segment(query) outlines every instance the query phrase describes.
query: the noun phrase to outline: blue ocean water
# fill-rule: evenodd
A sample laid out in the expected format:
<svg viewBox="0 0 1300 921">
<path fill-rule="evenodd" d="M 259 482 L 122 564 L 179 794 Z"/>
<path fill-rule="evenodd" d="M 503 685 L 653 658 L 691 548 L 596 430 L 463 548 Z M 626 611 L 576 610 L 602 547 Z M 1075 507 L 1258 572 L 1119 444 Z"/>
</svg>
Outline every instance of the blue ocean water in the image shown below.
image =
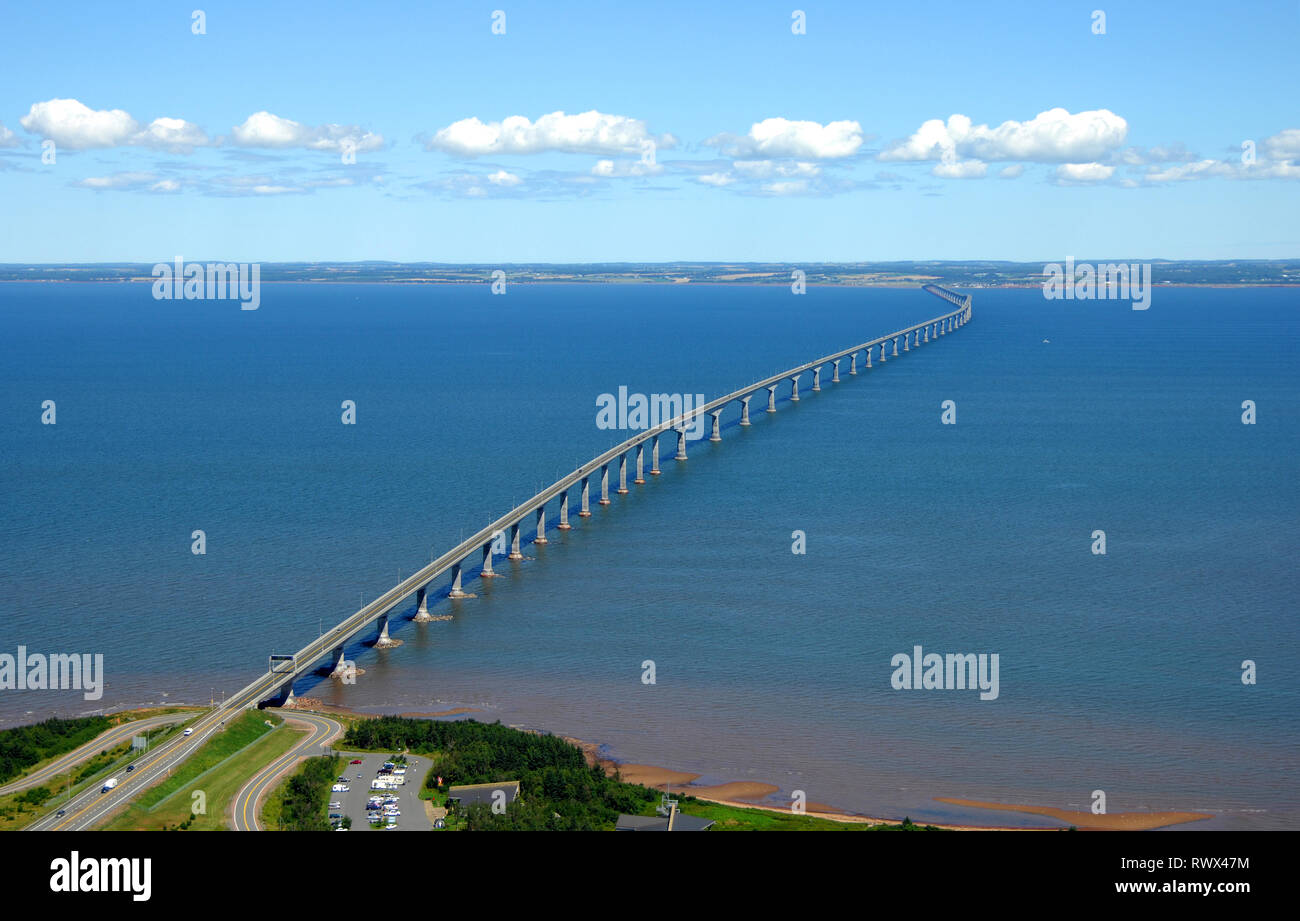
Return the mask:
<svg viewBox="0 0 1300 921">
<path fill-rule="evenodd" d="M 722 443 L 694 442 L 683 464 L 664 451 L 664 473 L 527 553 L 524 563 L 497 562 L 502 578 L 466 585 L 478 598 L 436 605 L 454 619 L 423 625 L 395 620 L 396 650 L 349 649 L 366 672 L 354 686 L 304 679 L 296 692 L 371 712 L 430 712 L 468 705 L 480 716 L 600 742 L 613 757 L 702 773 L 704 781 L 761 780 L 844 809 L 916 819 L 1033 824 L 1034 819 L 936 803 L 941 796 L 1088 809 L 1094 789 L 1106 790 L 1109 810 L 1193 810 L 1217 814 L 1199 827 L 1300 828 L 1297 587 L 1300 316 L 1294 289 L 1157 289 L 1147 312 L 1120 302 L 1047 302 L 1037 290 L 976 290 L 973 323 L 912 353 L 813 393 L 769 416 L 756 398 L 751 428 L 728 412 Z M 265 285 L 257 312 L 226 302 L 154 302 L 147 285 L 0 285 L 3 503 L 0 507 L 0 651 L 103 652 L 109 681 L 102 701 L 86 702 L 76 692 L 0 691 L 0 724 L 163 700 L 203 701 L 244 686 L 274 653 L 291 651 L 547 483 L 626 436 L 595 426 L 599 393 L 724 393 L 786 367 L 944 312 L 946 304 L 917 290 L 762 287 L 511 285 L 505 297 L 478 286 Z M 891 658 L 920 644 L 927 652 L 1000 654 L 1000 693 L 893 690 Z M 57 402 L 57 425 L 40 424 L 42 400 Z M 357 402 L 357 425 L 341 425 L 341 401 Z M 207 555 L 190 553 L 192 530 L 207 532 Z M 957 425 L 940 425 L 942 401 L 956 402 Z M 1093 530 L 1107 532 L 1107 555 L 1091 553 Z M 1244 659 L 1257 662 L 1258 684 L 1241 683 Z M 1257 403 L 1258 424 L 1241 424 L 1246 399 Z M 791 553 L 793 531 L 806 533 L 807 554 Z M 645 659 L 655 661 L 656 684 L 641 683 Z"/>
</svg>

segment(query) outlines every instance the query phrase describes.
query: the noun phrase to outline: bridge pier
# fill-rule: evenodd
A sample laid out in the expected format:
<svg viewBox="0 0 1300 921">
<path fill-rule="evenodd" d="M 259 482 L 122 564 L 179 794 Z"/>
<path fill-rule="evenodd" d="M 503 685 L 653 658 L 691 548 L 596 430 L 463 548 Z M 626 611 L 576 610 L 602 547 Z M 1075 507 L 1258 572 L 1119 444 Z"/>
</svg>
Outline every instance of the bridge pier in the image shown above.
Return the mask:
<svg viewBox="0 0 1300 921">
<path fill-rule="evenodd" d="M 712 430 L 710 440 L 712 442 L 721 442 L 720 431 L 720 410 L 711 413 L 712 419 Z"/>
<path fill-rule="evenodd" d="M 819 366 L 813 369 L 813 378 L 814 382 L 812 388 L 813 392 L 820 392 L 820 374 L 821 368 Z"/>
<path fill-rule="evenodd" d="M 379 622 L 380 632 L 378 638 L 374 644 L 375 648 L 390 648 L 402 645 L 402 641 L 391 638 L 389 634 L 389 618 L 387 613 L 380 615 Z"/>
<path fill-rule="evenodd" d="M 490 541 L 482 547 L 482 565 L 480 575 L 481 578 L 493 578 L 497 575 L 493 568 L 493 559 L 492 544 Z"/>
<path fill-rule="evenodd" d="M 792 384 L 792 392 L 791 401 L 796 402 L 800 400 L 798 388 L 798 381 L 801 374 L 792 376 L 790 379 Z"/>
<path fill-rule="evenodd" d="M 645 483 L 644 474 L 644 449 L 645 451 L 644 441 L 637 447 L 636 476 L 633 484 L 640 485 Z"/>
<path fill-rule="evenodd" d="M 652 464 L 650 472 L 651 475 L 660 475 L 661 471 L 659 465 L 659 442 L 660 436 L 657 434 L 652 437 Z"/>
<path fill-rule="evenodd" d="M 511 526 L 511 548 L 507 558 L 515 561 L 524 559 L 521 550 L 521 523 L 516 523 Z"/>
<path fill-rule="evenodd" d="M 452 586 L 449 592 L 449 598 L 458 599 L 467 597 L 467 593 L 462 590 L 462 563 L 457 563 L 453 565 L 452 571 L 453 575 Z"/>
<path fill-rule="evenodd" d="M 625 452 L 624 454 L 620 455 L 619 464 L 619 486 L 617 490 L 618 494 L 622 495 L 626 495 L 629 491 L 627 487 L 627 456 Z"/>
<path fill-rule="evenodd" d="M 579 517 L 590 517 L 591 513 L 589 507 L 589 477 L 584 477 L 582 480 Z"/>
<path fill-rule="evenodd" d="M 742 414 L 740 424 L 742 426 L 747 426 L 751 425 L 749 417 L 749 403 L 753 395 L 751 394 L 741 398 L 742 408 Z"/>
<path fill-rule="evenodd" d="M 851 361 L 849 375 L 857 375 L 857 353 L 853 352 L 850 357 Z"/>
<path fill-rule="evenodd" d="M 567 490 L 562 494 L 561 501 L 559 523 L 556 529 L 563 530 L 569 530 L 571 527 L 568 518 L 569 496 Z"/>
<path fill-rule="evenodd" d="M 898 344 L 898 338 L 894 337 L 892 341 L 893 343 L 893 357 L 898 357 L 899 353 Z"/>
<path fill-rule="evenodd" d="M 334 650 L 335 663 L 333 668 L 330 673 L 329 677 L 336 679 L 344 679 L 355 666 L 345 666 L 346 661 L 345 656 L 344 647 L 341 645 Z"/>
<path fill-rule="evenodd" d="M 417 590 L 417 611 L 414 616 L 413 620 L 417 622 L 426 622 L 433 619 L 429 613 L 427 601 L 427 587 L 422 587 Z"/>
<path fill-rule="evenodd" d="M 776 413 L 775 399 L 775 395 L 777 387 L 774 385 L 767 388 L 769 394 L 768 405 L 765 412 L 771 413 Z"/>
<path fill-rule="evenodd" d="M 880 344 L 881 355 L 880 353 L 880 362 L 884 364 L 887 360 L 886 351 L 887 347 L 885 341 Z M 870 360 L 868 364 L 870 367 Z"/>
<path fill-rule="evenodd" d="M 546 536 L 546 518 L 545 505 L 543 504 L 536 509 L 536 535 L 534 540 L 534 544 L 544 544 L 548 543 Z"/>
<path fill-rule="evenodd" d="M 946 334 L 945 327 L 947 321 L 939 321 L 939 335 L 942 336 Z"/>
<path fill-rule="evenodd" d="M 687 460 L 686 445 L 686 429 L 676 429 L 678 438 L 677 443 L 677 452 L 674 459 L 679 461 L 683 461 Z"/>
<path fill-rule="evenodd" d="M 840 383 L 839 365 L 842 359 L 836 359 L 833 363 L 833 372 L 832 383 Z"/>
<path fill-rule="evenodd" d="M 608 471 L 609 465 L 606 462 L 601 469 L 601 496 L 599 500 L 599 505 L 606 506 L 612 503 L 609 498 Z"/>
<path fill-rule="evenodd" d="M 930 327 L 927 325 L 924 331 L 924 340 L 927 344 L 929 341 L 929 331 Z"/>
</svg>

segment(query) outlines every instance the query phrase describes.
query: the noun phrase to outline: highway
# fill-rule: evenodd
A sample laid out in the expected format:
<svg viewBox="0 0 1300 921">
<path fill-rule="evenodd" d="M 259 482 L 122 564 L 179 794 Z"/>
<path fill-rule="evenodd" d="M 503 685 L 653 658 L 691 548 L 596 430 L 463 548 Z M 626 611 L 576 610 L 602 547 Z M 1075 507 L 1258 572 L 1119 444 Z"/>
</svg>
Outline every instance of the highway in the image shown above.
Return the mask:
<svg viewBox="0 0 1300 921">
<path fill-rule="evenodd" d="M 86 830 L 94 827 L 144 789 L 165 778 L 173 767 L 191 754 L 215 733 L 221 731 L 222 723 L 239 715 L 245 707 L 255 707 L 283 682 L 283 676 L 268 672 L 197 720 L 192 726 L 193 732 L 189 737 L 178 735 L 139 757 L 134 772 L 118 774 L 119 783 L 112 791 L 101 793 L 101 786 L 94 786 L 73 797 L 71 802 L 61 807 L 64 816 L 54 813 L 41 818 L 26 827 L 30 831 L 55 830 Z"/>
<path fill-rule="evenodd" d="M 100 751 L 118 746 L 135 735 L 159 726 L 182 722 L 192 718 L 197 714 L 193 711 L 162 715 L 128 722 L 112 727 L 86 743 L 31 774 L 0 787 L 0 795 L 6 795 L 36 786 L 48 780 L 63 780 L 60 776 Z"/>
<path fill-rule="evenodd" d="M 320 753 L 321 747 L 343 734 L 343 726 L 337 721 L 317 714 L 288 711 L 281 714 L 288 722 L 305 724 L 311 727 L 311 731 L 289 751 L 248 781 L 232 801 L 233 830 L 246 831 L 258 831 L 263 830 L 259 820 L 260 802 L 265 793 L 270 789 L 303 758 Z"/>
</svg>

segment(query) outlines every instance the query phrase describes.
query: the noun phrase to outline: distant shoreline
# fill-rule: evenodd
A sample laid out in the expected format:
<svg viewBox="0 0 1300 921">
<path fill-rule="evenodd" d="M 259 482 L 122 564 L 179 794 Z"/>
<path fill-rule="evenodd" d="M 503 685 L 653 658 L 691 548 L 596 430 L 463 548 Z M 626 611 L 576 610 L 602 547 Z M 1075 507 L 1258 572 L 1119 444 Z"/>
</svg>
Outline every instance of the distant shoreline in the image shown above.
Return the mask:
<svg viewBox="0 0 1300 921">
<path fill-rule="evenodd" d="M 570 278 L 508 279 L 508 283 L 515 286 L 552 285 L 656 285 L 670 287 L 787 287 L 788 279 L 768 281 L 701 281 L 648 278 L 598 279 Z M 373 280 L 357 278 L 313 279 L 261 279 L 260 285 L 297 285 L 468 286 L 490 284 L 492 280 L 486 277 L 481 279 L 399 279 Z M 1273 282 L 1269 281 L 1233 283 L 1154 281 L 1154 287 L 1167 288 L 1251 289 L 1256 288 L 1300 288 L 1300 282 Z M 0 283 L 85 284 L 153 284 L 157 279 L 141 277 L 124 279 L 112 278 L 83 279 L 79 278 L 0 278 Z M 1036 282 L 974 284 L 936 277 L 933 282 L 974 291 L 1018 289 L 1023 290 L 1041 289 L 1043 284 Z M 846 283 L 807 281 L 806 288 L 873 288 L 909 290 L 919 288 L 922 282 L 880 282 Z"/>
</svg>

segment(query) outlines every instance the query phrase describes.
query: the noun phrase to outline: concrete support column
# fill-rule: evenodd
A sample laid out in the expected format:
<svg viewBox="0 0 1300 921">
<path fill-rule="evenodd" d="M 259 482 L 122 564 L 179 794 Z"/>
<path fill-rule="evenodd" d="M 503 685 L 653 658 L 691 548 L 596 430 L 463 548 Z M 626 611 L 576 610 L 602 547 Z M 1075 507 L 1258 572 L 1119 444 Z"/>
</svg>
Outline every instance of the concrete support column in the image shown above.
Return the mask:
<svg viewBox="0 0 1300 921">
<path fill-rule="evenodd" d="M 534 544 L 544 544 L 548 543 L 546 536 L 546 519 L 545 506 L 543 505 L 536 510 L 536 536 L 534 540 Z"/>
<path fill-rule="evenodd" d="M 800 400 L 798 388 L 798 382 L 800 375 L 795 375 L 791 377 L 792 389 L 791 401 L 796 402 Z"/>
<path fill-rule="evenodd" d="M 712 421 L 712 427 L 710 441 L 717 442 L 721 442 L 720 431 L 720 410 L 711 413 Z"/>
<path fill-rule="evenodd" d="M 557 530 L 570 530 L 571 526 L 568 519 L 569 497 L 567 490 L 562 494 Z"/>
<path fill-rule="evenodd" d="M 839 369 L 840 359 L 836 359 L 833 363 L 833 372 L 832 383 L 839 383 L 840 381 Z"/>
<path fill-rule="evenodd" d="M 391 638 L 389 634 L 389 618 L 387 613 L 380 615 L 378 622 L 380 630 L 379 636 L 374 645 L 377 648 L 390 648 L 402 645 L 402 641 Z"/>
<path fill-rule="evenodd" d="M 348 670 L 344 665 L 345 659 L 344 646 L 339 646 L 334 651 L 334 655 L 335 663 L 330 674 L 330 678 L 344 678 Z"/>
<path fill-rule="evenodd" d="M 589 477 L 582 478 L 581 493 L 581 497 L 579 517 L 590 517 L 591 513 L 589 507 Z"/>
<path fill-rule="evenodd" d="M 674 460 L 683 461 L 687 459 L 686 446 L 686 429 L 676 429 L 678 438 L 677 443 L 677 452 Z"/>
<path fill-rule="evenodd" d="M 517 523 L 511 526 L 511 547 L 508 555 L 508 559 L 513 560 L 522 560 L 523 556 L 521 550 L 521 524 Z"/>
<path fill-rule="evenodd" d="M 813 369 L 814 381 L 812 390 L 815 392 L 820 392 L 820 366 Z"/>
<path fill-rule="evenodd" d="M 432 619 L 431 615 L 429 614 L 427 602 L 427 589 L 423 587 L 417 590 L 417 611 L 413 619 L 417 622 L 426 622 Z"/>
<path fill-rule="evenodd" d="M 857 353 L 853 352 L 850 357 L 851 361 L 849 375 L 857 375 Z"/>
<path fill-rule="evenodd" d="M 627 481 L 627 456 L 625 452 L 619 459 L 619 485 L 617 490 L 618 494 L 623 495 L 628 494 Z"/>
<path fill-rule="evenodd" d="M 659 443 L 660 437 L 657 433 L 652 439 L 652 466 L 650 471 L 651 475 L 660 475 L 661 471 L 659 465 Z"/>
<path fill-rule="evenodd" d="M 634 480 L 634 484 L 640 485 L 645 483 L 644 474 L 644 456 L 645 446 L 643 441 L 637 448 L 636 471 L 636 476 Z"/>
<path fill-rule="evenodd" d="M 466 593 L 462 590 L 462 563 L 456 563 L 453 567 L 453 577 L 452 586 L 448 596 L 451 598 L 462 598 L 466 597 Z"/>
<path fill-rule="evenodd" d="M 872 362 L 873 347 L 868 347 L 866 350 L 866 359 L 865 368 L 869 369 L 873 367 Z M 882 356 L 883 358 L 883 351 Z"/>
<path fill-rule="evenodd" d="M 929 343 L 929 331 L 930 327 L 927 325 L 924 331 L 924 342 Z"/>
<path fill-rule="evenodd" d="M 601 496 L 598 503 L 603 506 L 610 504 L 609 494 L 608 475 L 608 464 L 603 464 L 601 470 Z"/>
<path fill-rule="evenodd" d="M 939 335 L 942 336 L 946 334 L 945 325 L 946 327 L 946 319 L 939 322 Z"/>
<path fill-rule="evenodd" d="M 910 332 L 904 334 L 903 338 L 904 344 L 903 351 L 906 352 L 910 351 L 909 345 L 910 337 Z"/>
<path fill-rule="evenodd" d="M 893 345 L 893 357 L 898 357 L 899 353 L 898 346 L 898 338 L 896 337 L 892 339 Z"/>
<path fill-rule="evenodd" d="M 751 425 L 749 417 L 749 404 L 752 397 L 752 394 L 741 398 L 742 408 L 742 414 L 740 424 L 742 426 L 747 426 Z"/>
<path fill-rule="evenodd" d="M 880 347 L 881 351 L 880 358 L 881 363 L 887 362 L 887 357 L 886 353 L 887 347 L 887 343 L 881 342 Z"/>
<path fill-rule="evenodd" d="M 492 560 L 493 556 L 492 547 L 492 542 L 487 542 L 482 549 L 482 566 L 480 576 L 483 578 L 494 578 L 496 574 L 493 569 Z"/>
<path fill-rule="evenodd" d="M 767 388 L 769 395 L 768 405 L 766 411 L 769 413 L 776 413 L 775 399 L 775 395 L 777 387 L 774 385 Z"/>
</svg>

